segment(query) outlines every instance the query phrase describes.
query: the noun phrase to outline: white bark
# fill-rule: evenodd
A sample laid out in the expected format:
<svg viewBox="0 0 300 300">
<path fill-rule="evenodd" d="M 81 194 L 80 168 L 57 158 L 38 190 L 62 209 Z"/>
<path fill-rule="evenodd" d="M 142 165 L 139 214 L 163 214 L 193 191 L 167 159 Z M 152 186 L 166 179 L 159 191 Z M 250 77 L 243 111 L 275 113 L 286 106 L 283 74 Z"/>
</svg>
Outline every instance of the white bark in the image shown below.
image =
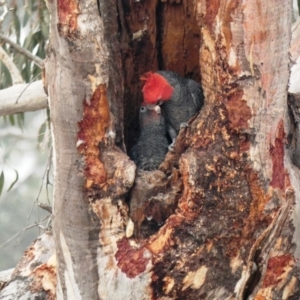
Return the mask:
<svg viewBox="0 0 300 300">
<path fill-rule="evenodd" d="M 290 52 L 291 56 L 292 63 L 291 72 L 289 83 L 289 88 L 288 90 L 289 94 L 293 94 L 298 95 L 300 92 L 300 39 L 300 18 L 298 18 L 297 22 L 293 25 L 292 32 L 292 39 Z"/>
<path fill-rule="evenodd" d="M 291 74 L 289 84 L 289 88 L 288 90 L 290 94 L 296 94 L 296 95 L 300 93 L 300 56 L 292 67 L 291 70 Z"/>
<path fill-rule="evenodd" d="M 6 89 L 0 90 L 0 116 L 13 114 L 22 112 L 33 111 L 46 108 L 48 107 L 47 96 L 43 88 L 43 84 L 41 80 L 34 82 L 30 84 L 21 84 L 15 85 Z"/>
<path fill-rule="evenodd" d="M 49 233 L 44 233 L 28 248 L 23 257 L 11 275 L 11 279 L 0 292 L 0 300 L 25 299 L 55 299 L 56 277 L 56 257 L 54 251 L 54 243 L 52 235 Z"/>
<path fill-rule="evenodd" d="M 5 284 L 11 280 L 11 277 L 14 270 L 14 268 L 11 269 L 3 271 L 0 272 L 0 292 L 1 290 Z"/>
<path fill-rule="evenodd" d="M 16 66 L 12 60 L 4 50 L 1 46 L 0 48 L 0 59 L 6 66 L 10 73 L 12 80 L 13 84 L 17 84 L 22 83 L 24 82 L 20 73 Z"/>
</svg>

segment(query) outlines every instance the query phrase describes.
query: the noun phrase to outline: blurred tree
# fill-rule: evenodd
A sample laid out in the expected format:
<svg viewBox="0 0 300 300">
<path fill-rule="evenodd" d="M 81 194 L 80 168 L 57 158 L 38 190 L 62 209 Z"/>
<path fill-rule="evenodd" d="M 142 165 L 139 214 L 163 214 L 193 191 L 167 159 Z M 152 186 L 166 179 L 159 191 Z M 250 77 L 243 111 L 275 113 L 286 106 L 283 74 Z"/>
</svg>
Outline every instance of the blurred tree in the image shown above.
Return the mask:
<svg viewBox="0 0 300 300">
<path fill-rule="evenodd" d="M 27 246 L 41 232 L 37 225 L 47 214 L 36 206 L 39 201 L 45 202 L 47 198 L 45 187 L 46 180 L 43 175 L 47 166 L 50 146 L 49 117 L 45 111 L 22 113 L 14 115 L 6 115 L 1 112 L 0 127 L 1 144 L 0 149 L 0 170 L 2 183 L 0 179 L 0 225 L 2 234 L 0 236 L 0 270 L 15 266 Z M 48 39 L 49 25 L 49 14 L 45 1 L 21 0 L 13 1 L 9 0 L 0 2 L 0 90 L 8 87 L 15 83 L 27 83 L 41 78 L 41 67 L 46 54 L 45 47 Z M 11 97 L 15 94 L 10 91 L 11 100 L 16 101 L 16 97 Z M 17 96 L 21 94 L 27 86 L 23 86 Z M 51 198 L 52 189 L 50 186 L 49 197 Z M 30 225 L 30 230 L 24 230 Z M 2 95 L 1 102 L 5 101 Z M 39 196 L 41 185 L 42 190 Z"/>
<path fill-rule="evenodd" d="M 18 1 L 8 0 L 0 7 L 0 32 L 13 41 L 34 55 L 42 59 L 44 59 L 46 55 L 45 47 L 48 40 L 49 30 L 49 13 L 44 0 L 16 0 Z M 24 55 L 20 53 L 8 43 L 4 42 L 0 40 L 0 46 L 12 57 L 15 64 L 20 71 L 24 82 L 29 82 L 34 79 L 41 78 L 41 68 L 32 62 L 33 61 Z M 3 62 L 0 62 L 0 89 L 6 88 L 12 84 L 11 74 Z"/>
</svg>

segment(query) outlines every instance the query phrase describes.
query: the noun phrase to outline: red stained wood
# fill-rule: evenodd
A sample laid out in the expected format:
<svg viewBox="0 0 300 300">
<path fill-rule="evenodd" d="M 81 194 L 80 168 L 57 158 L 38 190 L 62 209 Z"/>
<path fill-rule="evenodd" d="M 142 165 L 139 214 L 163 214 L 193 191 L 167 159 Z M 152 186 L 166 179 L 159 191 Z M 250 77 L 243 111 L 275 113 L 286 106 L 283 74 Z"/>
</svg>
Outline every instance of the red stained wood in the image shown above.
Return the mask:
<svg viewBox="0 0 300 300">
<path fill-rule="evenodd" d="M 231 93 L 225 101 L 225 105 L 228 112 L 228 118 L 230 122 L 231 128 L 236 130 L 248 128 L 248 122 L 252 116 L 251 110 L 250 109 L 245 100 L 243 100 L 243 91 L 241 90 L 236 90 Z"/>
<path fill-rule="evenodd" d="M 116 257 L 118 267 L 130 278 L 133 278 L 145 271 L 146 267 L 150 260 L 151 256 L 147 249 L 143 247 L 139 248 L 135 248 L 131 246 L 126 238 L 123 238 L 117 242 L 118 251 L 116 252 L 115 259 Z"/>
<path fill-rule="evenodd" d="M 288 266 L 291 267 L 294 265 L 294 260 L 292 256 L 288 254 L 284 255 L 282 255 L 273 257 L 268 260 L 266 273 L 264 279 L 263 284 L 263 288 L 267 288 L 268 287 L 278 285 L 284 278 L 281 276 L 287 271 L 286 269 Z"/>
<path fill-rule="evenodd" d="M 94 92 L 90 101 L 90 104 L 85 101 L 84 106 L 83 120 L 78 124 L 80 129 L 78 133 L 78 138 L 80 142 L 79 151 L 84 155 L 86 163 L 85 171 L 86 181 L 86 187 L 90 187 L 92 184 L 103 185 L 106 181 L 106 171 L 102 163 L 99 159 L 100 152 L 99 151 L 99 143 L 104 139 L 106 131 L 110 123 L 110 112 L 108 102 L 106 95 L 106 87 L 100 84 Z"/>
<path fill-rule="evenodd" d="M 64 0 L 58 0 L 57 7 L 59 22 L 60 33 L 64 36 L 65 36 L 73 32 L 77 29 L 77 19 L 79 12 L 78 2 L 75 0 L 66 1 Z"/>
<path fill-rule="evenodd" d="M 277 129 L 277 133 L 275 138 L 274 145 L 270 145 L 270 152 L 272 159 L 273 164 L 273 168 L 271 184 L 274 188 L 278 188 L 282 190 L 284 190 L 285 185 L 285 181 L 286 175 L 284 171 L 284 146 L 285 134 L 284 129 L 283 120 L 281 120 L 278 125 Z"/>
</svg>

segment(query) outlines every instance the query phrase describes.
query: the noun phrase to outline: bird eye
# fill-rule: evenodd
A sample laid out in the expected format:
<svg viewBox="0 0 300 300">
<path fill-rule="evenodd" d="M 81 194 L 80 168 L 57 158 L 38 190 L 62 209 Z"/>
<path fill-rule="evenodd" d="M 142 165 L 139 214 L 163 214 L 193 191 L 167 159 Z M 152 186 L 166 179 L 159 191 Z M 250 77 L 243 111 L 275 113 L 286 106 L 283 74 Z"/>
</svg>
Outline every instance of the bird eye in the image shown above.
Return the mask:
<svg viewBox="0 0 300 300">
<path fill-rule="evenodd" d="M 146 107 L 145 106 L 141 106 L 140 108 L 140 112 L 145 112 L 146 111 Z"/>
</svg>

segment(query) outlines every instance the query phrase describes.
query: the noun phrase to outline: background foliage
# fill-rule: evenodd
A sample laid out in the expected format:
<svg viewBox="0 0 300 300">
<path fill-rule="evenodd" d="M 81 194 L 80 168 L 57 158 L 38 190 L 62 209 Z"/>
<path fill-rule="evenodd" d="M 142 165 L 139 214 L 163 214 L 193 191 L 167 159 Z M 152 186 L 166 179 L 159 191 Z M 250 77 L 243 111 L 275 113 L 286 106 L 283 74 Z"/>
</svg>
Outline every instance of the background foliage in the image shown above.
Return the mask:
<svg viewBox="0 0 300 300">
<path fill-rule="evenodd" d="M 1 7 L 0 14 L 5 15 L 3 20 L 1 23 L 0 31 L 12 40 L 35 55 L 41 58 L 45 58 L 46 54 L 45 48 L 49 33 L 49 13 L 44 0 L 9 0 Z M 0 44 L 13 58 L 14 62 L 20 71 L 25 82 L 29 82 L 36 78 L 40 78 L 41 70 L 34 63 L 5 43 L 0 43 Z M 5 65 L 0 61 L 0 89 L 6 88 L 12 84 L 10 74 Z"/>
<path fill-rule="evenodd" d="M 46 226 L 48 221 L 40 223 L 48 214 L 36 206 L 38 202 L 48 203 L 52 192 L 51 185 L 47 185 L 48 193 L 46 189 L 47 173 L 50 145 L 49 120 L 47 112 L 43 110 L 38 112 L 25 113 L 0 118 L 0 175 L 0 189 L 2 184 L 3 189 L 0 198 L 0 270 L 8 269 L 15 266 L 26 248 L 37 236 L 41 230 L 37 225 Z M 49 14 L 44 0 L 12 0 L 6 1 L 0 0 L 0 32 L 10 39 L 40 58 L 44 59 L 46 55 L 46 45 L 49 33 Z M 24 81 L 28 83 L 41 78 L 41 69 L 26 57 L 18 52 L 8 44 L 0 40 L 0 45 L 13 60 L 21 74 Z M 12 79 L 6 66 L 0 60 L 0 89 L 6 88 L 12 85 Z M 16 183 L 9 192 L 7 191 L 14 181 Z"/>
</svg>

